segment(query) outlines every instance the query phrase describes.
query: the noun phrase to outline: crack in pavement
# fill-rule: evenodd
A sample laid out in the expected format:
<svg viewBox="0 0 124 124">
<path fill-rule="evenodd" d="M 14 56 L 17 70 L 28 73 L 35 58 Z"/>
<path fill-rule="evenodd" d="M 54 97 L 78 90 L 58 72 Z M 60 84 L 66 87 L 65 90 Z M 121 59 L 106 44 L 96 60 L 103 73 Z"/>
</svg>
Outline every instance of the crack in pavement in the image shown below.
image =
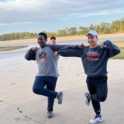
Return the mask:
<svg viewBox="0 0 124 124">
<path fill-rule="evenodd" d="M 31 78 L 33 77 L 29 77 L 28 79 L 26 79 L 13 83 L 9 85 L 7 85 L 3 87 L 0 88 L 0 90 L 13 85 L 19 83 L 20 83 L 27 80 L 30 78 Z"/>
<path fill-rule="evenodd" d="M 31 75 L 28 79 L 26 79 L 16 82 L 11 83 L 13 84 L 7 85 L 5 86 L 0 88 L 0 90 L 9 86 L 13 85 L 17 83 L 21 83 L 20 82 L 28 80 L 29 78 L 33 78 L 32 77 Z M 12 72 L 16 72 L 20 74 L 25 75 L 24 73 L 16 71 L 12 71 Z"/>
<path fill-rule="evenodd" d="M 16 83 L 20 83 L 21 81 L 17 82 L 16 82 L 6 86 L 0 88 L 0 90 L 10 86 L 16 84 Z M 24 81 L 25 81 L 25 80 L 21 80 Z M 29 79 L 25 79 L 27 80 Z"/>
<path fill-rule="evenodd" d="M 38 123 L 39 124 L 43 124 L 41 123 L 40 123 L 37 121 L 36 121 L 29 117 L 23 114 L 22 111 L 19 110 L 19 107 L 13 104 L 10 104 L 4 101 L 0 100 L 0 102 L 2 102 L 9 105 L 16 107 L 18 111 L 22 116 L 31 120 L 34 122 Z"/>
<path fill-rule="evenodd" d="M 75 75 L 78 76 L 84 73 L 85 72 L 82 72 L 77 74 Z"/>
</svg>

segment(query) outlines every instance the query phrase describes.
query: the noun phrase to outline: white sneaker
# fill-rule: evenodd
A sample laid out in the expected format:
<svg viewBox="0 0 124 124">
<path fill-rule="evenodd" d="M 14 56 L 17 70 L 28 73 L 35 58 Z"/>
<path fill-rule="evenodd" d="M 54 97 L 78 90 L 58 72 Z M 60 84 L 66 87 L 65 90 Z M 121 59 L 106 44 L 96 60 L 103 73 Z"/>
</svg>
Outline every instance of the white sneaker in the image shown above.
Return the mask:
<svg viewBox="0 0 124 124">
<path fill-rule="evenodd" d="M 95 117 L 94 119 L 90 120 L 90 123 L 92 124 L 96 124 L 98 122 L 102 122 L 104 120 L 100 117 Z"/>
</svg>

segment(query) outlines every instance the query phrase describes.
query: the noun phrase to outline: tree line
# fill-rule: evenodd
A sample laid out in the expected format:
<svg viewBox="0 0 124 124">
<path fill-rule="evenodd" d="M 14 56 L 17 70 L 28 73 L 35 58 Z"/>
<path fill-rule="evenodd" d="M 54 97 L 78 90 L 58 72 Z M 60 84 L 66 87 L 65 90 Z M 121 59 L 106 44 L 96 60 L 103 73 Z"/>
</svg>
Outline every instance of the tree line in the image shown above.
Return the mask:
<svg viewBox="0 0 124 124">
<path fill-rule="evenodd" d="M 18 31 L 17 33 L 13 33 L 0 35 L 0 41 L 13 40 L 21 39 L 25 39 L 36 38 L 37 37 L 37 33 L 21 32 L 19 33 Z"/>
<path fill-rule="evenodd" d="M 111 22 L 113 23 L 101 22 L 100 24 L 96 25 L 91 24 L 89 27 L 85 27 L 81 26 L 77 28 L 76 27 L 72 27 L 70 28 L 66 27 L 65 29 L 61 30 L 57 30 L 57 32 L 49 32 L 43 31 L 41 32 L 45 32 L 49 38 L 50 37 L 54 36 L 56 37 L 69 36 L 84 35 L 90 31 L 88 30 L 95 30 L 99 33 L 97 34 L 103 34 L 118 33 L 123 33 L 124 31 L 124 18 L 122 18 L 122 19 Z M 38 34 L 37 33 L 23 32 L 16 32 L 18 33 L 13 33 L 0 35 L 0 41 L 12 40 L 23 39 L 37 38 Z"/>
</svg>

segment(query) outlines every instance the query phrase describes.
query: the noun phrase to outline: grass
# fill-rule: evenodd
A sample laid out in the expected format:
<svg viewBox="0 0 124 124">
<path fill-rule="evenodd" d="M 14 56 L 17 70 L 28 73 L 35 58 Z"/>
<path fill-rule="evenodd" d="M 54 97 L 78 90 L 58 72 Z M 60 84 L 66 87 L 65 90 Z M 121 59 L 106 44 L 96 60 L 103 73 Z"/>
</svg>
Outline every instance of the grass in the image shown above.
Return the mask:
<svg viewBox="0 0 124 124">
<path fill-rule="evenodd" d="M 17 109 L 21 114 L 23 112 L 19 110 L 19 106 Z"/>
<path fill-rule="evenodd" d="M 117 41 L 112 41 L 113 43 L 119 47 L 119 48 L 124 47 L 124 40 L 115 40 Z"/>
<path fill-rule="evenodd" d="M 124 40 L 117 40 L 115 41 L 111 41 L 114 43 L 124 43 Z"/>
<path fill-rule="evenodd" d="M 112 58 L 115 59 L 124 59 L 124 47 L 119 47 L 121 51 L 121 53 Z"/>
<path fill-rule="evenodd" d="M 23 45 L 25 46 L 10 46 L 4 47 L 0 47 L 0 51 L 7 51 L 19 49 L 28 47 L 28 45 Z"/>
<path fill-rule="evenodd" d="M 119 54 L 112 58 L 115 59 L 124 59 L 124 40 L 115 40 L 117 41 L 112 41 L 113 43 L 119 47 L 121 51 L 120 54 Z"/>
</svg>

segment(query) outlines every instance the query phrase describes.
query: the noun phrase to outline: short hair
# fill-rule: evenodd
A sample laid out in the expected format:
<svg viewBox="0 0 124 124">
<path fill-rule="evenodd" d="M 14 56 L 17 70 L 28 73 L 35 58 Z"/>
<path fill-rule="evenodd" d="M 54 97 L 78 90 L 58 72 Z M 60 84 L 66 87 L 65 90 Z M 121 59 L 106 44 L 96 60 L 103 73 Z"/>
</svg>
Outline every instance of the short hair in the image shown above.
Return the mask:
<svg viewBox="0 0 124 124">
<path fill-rule="evenodd" d="M 47 39 L 47 34 L 43 32 L 41 32 L 37 35 L 43 35 L 45 39 L 46 41 Z"/>
<path fill-rule="evenodd" d="M 54 39 L 55 41 L 56 39 L 56 37 L 51 37 L 50 40 Z"/>
</svg>

